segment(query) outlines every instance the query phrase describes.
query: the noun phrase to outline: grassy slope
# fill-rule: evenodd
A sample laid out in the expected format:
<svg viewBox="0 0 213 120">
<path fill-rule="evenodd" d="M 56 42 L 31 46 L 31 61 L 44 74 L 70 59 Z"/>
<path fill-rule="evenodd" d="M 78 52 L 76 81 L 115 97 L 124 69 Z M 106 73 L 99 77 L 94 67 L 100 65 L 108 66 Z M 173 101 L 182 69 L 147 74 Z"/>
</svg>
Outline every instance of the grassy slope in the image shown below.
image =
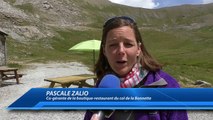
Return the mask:
<svg viewBox="0 0 213 120">
<path fill-rule="evenodd" d="M 176 26 L 187 26 L 193 23 L 208 23 L 206 17 L 212 16 L 212 6 L 204 7 L 199 7 L 201 6 L 193 7 L 189 6 L 163 9 L 157 10 L 148 10 L 136 8 L 132 8 L 118 5 L 109 5 L 98 7 L 96 5 L 92 5 L 88 3 L 77 3 L 87 14 L 94 22 L 88 26 L 96 29 L 86 30 L 88 31 L 65 30 L 58 29 L 56 30 L 60 36 L 56 36 L 56 37 L 38 41 L 30 42 L 30 44 L 24 44 L 17 42 L 15 42 L 9 38 L 8 43 L 9 57 L 10 61 L 21 61 L 23 60 L 31 62 L 60 61 L 80 61 L 92 68 L 92 52 L 75 52 L 67 51 L 70 47 L 81 41 L 89 39 L 101 39 L 101 27 L 104 21 L 111 16 L 118 15 L 125 15 L 132 16 L 138 23 L 139 27 L 142 27 L 141 33 L 148 50 L 162 63 L 165 65 L 164 70 L 172 75 L 179 80 L 183 80 L 187 79 L 196 80 L 201 79 L 213 83 L 213 54 L 213 43 L 212 39 L 213 25 L 208 25 L 199 29 L 188 30 L 188 29 L 179 28 Z M 168 26 L 164 30 L 162 29 L 164 25 Z"/>
</svg>

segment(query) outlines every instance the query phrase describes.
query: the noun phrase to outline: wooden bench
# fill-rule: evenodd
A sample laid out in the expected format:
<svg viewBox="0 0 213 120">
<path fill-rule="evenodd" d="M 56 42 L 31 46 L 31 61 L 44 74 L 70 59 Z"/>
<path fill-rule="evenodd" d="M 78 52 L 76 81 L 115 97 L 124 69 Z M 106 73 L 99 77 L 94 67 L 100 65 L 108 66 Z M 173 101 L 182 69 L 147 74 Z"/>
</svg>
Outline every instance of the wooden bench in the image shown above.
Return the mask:
<svg viewBox="0 0 213 120">
<path fill-rule="evenodd" d="M 95 84 L 97 80 L 95 75 L 86 74 L 82 74 L 80 75 L 75 75 L 62 77 L 50 78 L 44 79 L 44 81 L 46 81 L 50 82 L 49 88 L 51 88 L 55 87 L 56 82 L 57 83 L 60 84 L 63 88 L 67 88 L 71 85 L 76 85 L 80 88 L 85 87 L 94 87 Z M 93 79 L 94 81 L 94 85 L 91 85 L 86 82 L 89 79 Z"/>
<path fill-rule="evenodd" d="M 1 81 L 13 79 L 16 79 L 16 83 L 19 84 L 19 78 L 20 78 L 24 75 L 22 74 L 18 74 L 17 70 L 18 72 L 18 68 L 10 68 L 3 66 L 4 67 L 0 67 L 0 79 Z"/>
<path fill-rule="evenodd" d="M 3 75 L 5 76 L 2 77 L 2 81 L 3 80 L 16 79 L 16 76 L 13 74 L 11 73 L 7 73 Z M 18 78 L 20 78 L 25 74 L 17 74 Z"/>
</svg>

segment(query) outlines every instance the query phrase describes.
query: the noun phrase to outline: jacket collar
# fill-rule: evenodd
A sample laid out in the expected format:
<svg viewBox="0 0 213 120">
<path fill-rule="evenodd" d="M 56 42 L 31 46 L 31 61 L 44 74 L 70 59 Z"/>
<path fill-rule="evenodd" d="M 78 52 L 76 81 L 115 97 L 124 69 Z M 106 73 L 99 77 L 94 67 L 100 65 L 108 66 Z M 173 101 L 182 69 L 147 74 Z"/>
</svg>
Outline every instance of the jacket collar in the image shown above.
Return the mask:
<svg viewBox="0 0 213 120">
<path fill-rule="evenodd" d="M 165 79 L 161 78 L 159 80 L 147 85 L 142 85 L 138 87 L 142 88 L 154 88 L 166 86 L 168 84 Z"/>
<path fill-rule="evenodd" d="M 135 86 L 133 87 L 136 88 L 151 88 L 164 87 L 168 84 L 166 80 L 162 77 L 161 78 L 162 73 L 161 69 L 160 71 L 154 72 L 149 72 L 145 79 L 143 80 Z"/>
</svg>

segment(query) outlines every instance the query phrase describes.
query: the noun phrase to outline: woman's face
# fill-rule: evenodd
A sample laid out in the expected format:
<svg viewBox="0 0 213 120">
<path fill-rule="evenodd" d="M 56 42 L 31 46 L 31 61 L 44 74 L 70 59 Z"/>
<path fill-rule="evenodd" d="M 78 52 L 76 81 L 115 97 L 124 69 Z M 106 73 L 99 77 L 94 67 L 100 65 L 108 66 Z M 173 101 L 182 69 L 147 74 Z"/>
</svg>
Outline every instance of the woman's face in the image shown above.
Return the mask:
<svg viewBox="0 0 213 120">
<path fill-rule="evenodd" d="M 109 63 L 109 64 L 113 70 L 117 74 L 121 77 L 125 76 L 132 68 L 133 66 L 137 61 L 137 55 L 138 57 L 141 51 L 140 47 L 136 41 L 136 40 L 133 29 L 131 27 L 127 26 L 123 26 L 123 27 L 116 28 L 109 31 L 107 35 L 106 42 L 104 48 L 104 54 L 106 57 Z"/>
</svg>

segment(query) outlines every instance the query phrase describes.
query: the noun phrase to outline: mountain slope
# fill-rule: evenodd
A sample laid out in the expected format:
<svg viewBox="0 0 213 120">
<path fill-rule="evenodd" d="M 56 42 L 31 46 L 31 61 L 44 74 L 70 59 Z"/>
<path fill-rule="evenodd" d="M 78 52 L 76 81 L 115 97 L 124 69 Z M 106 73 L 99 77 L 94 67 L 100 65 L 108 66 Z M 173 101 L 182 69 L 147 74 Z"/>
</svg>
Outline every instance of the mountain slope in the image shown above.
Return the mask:
<svg viewBox="0 0 213 120">
<path fill-rule="evenodd" d="M 55 36 L 54 28 L 59 29 L 57 28 L 67 29 L 82 30 L 90 28 L 100 28 L 105 20 L 112 16 L 117 15 L 126 15 L 131 16 L 136 19 L 139 25 L 145 28 L 149 27 L 161 29 L 170 28 L 175 26 L 177 28 L 196 29 L 205 26 L 212 26 L 213 22 L 211 21 L 213 18 L 213 4 L 196 6 L 184 6 L 178 7 L 166 8 L 155 10 L 150 10 L 139 8 L 135 8 L 114 4 L 108 1 L 104 0 L 84 0 L 79 2 L 78 0 L 59 0 L 55 1 L 47 0 L 46 1 L 40 0 L 34 1 L 28 0 L 22 1 L 24 0 L 1 0 L 1 10 L 0 15 L 1 23 L 0 25 L 1 29 L 10 35 L 15 39 L 21 40 L 32 39 L 38 39 Z"/>
</svg>

